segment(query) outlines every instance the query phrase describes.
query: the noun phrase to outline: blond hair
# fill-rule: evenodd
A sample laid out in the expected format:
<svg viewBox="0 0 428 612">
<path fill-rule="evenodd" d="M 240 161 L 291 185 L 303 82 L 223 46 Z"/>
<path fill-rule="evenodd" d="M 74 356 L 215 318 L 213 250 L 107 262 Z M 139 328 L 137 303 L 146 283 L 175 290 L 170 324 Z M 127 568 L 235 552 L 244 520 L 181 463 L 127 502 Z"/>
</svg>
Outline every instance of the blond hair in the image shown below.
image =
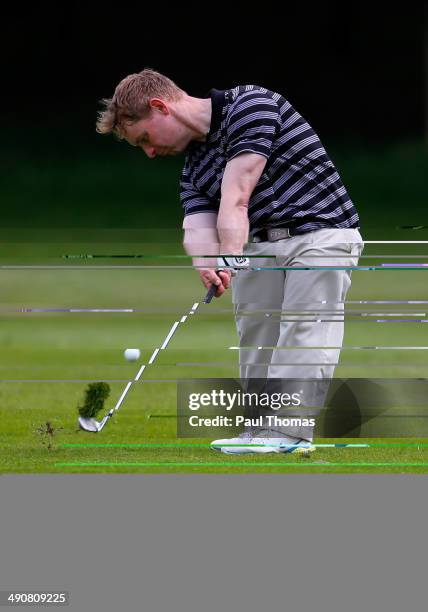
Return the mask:
<svg viewBox="0 0 428 612">
<path fill-rule="evenodd" d="M 101 99 L 104 109 L 99 112 L 95 130 L 101 134 L 115 133 L 121 140 L 123 137 L 123 126 L 127 123 L 133 123 L 150 114 L 150 98 L 157 97 L 170 101 L 177 101 L 186 93 L 167 77 L 147 67 L 139 73 L 128 75 L 118 84 L 112 98 Z"/>
</svg>

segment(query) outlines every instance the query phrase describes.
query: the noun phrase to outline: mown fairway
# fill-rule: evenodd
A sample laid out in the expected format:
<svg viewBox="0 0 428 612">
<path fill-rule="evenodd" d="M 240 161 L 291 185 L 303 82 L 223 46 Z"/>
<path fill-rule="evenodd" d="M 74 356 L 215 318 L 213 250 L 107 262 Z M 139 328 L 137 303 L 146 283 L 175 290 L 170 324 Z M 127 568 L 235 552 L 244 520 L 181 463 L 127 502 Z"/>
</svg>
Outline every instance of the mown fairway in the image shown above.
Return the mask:
<svg viewBox="0 0 428 612">
<path fill-rule="evenodd" d="M 176 439 L 176 379 L 238 377 L 238 351 L 228 348 L 237 344 L 230 294 L 208 305 L 201 304 L 195 313 L 179 326 L 167 349 L 146 369 L 139 384 L 132 388 L 119 412 L 100 434 L 92 435 L 77 430 L 77 406 L 89 381 L 108 380 L 112 390 L 105 409 L 113 407 L 126 383 L 150 357 L 156 347 L 160 347 L 173 322 L 188 313 L 194 302 L 201 302 L 205 292 L 196 274 L 184 259 L 158 257 L 183 253 L 177 244 L 98 243 L 46 242 L 2 245 L 2 283 L 0 343 L 0 442 L 1 446 L 0 467 L 1 472 L 273 472 L 428 472 L 428 441 L 411 438 L 366 440 L 377 445 L 369 448 L 321 448 L 309 458 L 273 454 L 263 457 L 230 457 L 209 450 L 209 439 Z M 426 378 L 427 352 L 422 350 L 351 350 L 350 346 L 428 346 L 426 323 L 376 323 L 376 317 L 363 318 L 349 314 L 338 377 Z M 427 300 L 425 270 L 354 271 L 349 300 Z M 428 305 L 347 305 L 347 311 L 424 313 Z M 108 254 L 145 253 L 152 256 L 148 259 L 63 260 L 62 254 L 91 252 Z M 133 309 L 137 312 L 116 313 L 21 312 L 26 309 Z M 139 347 L 143 353 L 139 362 L 127 363 L 122 356 L 126 347 Z M 36 432 L 48 422 L 59 430 L 52 438 Z M 386 247 L 371 245 L 365 253 L 392 253 Z M 405 434 L 417 435 L 418 426 L 410 421 L 405 424 Z M 363 265 L 379 264 L 379 259 L 359 262 Z M 41 442 L 51 439 L 51 449 Z M 9 265 L 25 266 L 10 269 Z"/>
</svg>

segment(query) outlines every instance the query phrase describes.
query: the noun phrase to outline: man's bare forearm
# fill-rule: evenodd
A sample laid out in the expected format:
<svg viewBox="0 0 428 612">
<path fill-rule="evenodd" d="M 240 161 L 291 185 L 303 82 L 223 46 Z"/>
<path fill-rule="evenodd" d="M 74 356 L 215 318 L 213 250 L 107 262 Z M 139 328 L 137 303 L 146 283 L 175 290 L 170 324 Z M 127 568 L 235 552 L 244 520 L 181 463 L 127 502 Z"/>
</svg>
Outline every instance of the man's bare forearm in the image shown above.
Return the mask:
<svg viewBox="0 0 428 612">
<path fill-rule="evenodd" d="M 193 266 L 198 267 L 216 267 L 217 261 L 216 257 L 219 253 L 219 238 L 217 230 L 217 215 L 213 213 L 197 213 L 193 215 L 186 216 L 183 222 L 184 235 L 183 246 L 186 253 L 192 257 Z M 213 255 L 213 258 L 203 257 L 203 255 Z"/>
<path fill-rule="evenodd" d="M 245 152 L 232 158 L 227 164 L 223 176 L 221 190 L 221 199 L 217 225 L 220 241 L 220 253 L 239 256 L 244 254 L 244 245 L 248 242 L 249 232 L 248 207 L 251 196 L 266 165 L 266 157 L 249 152 Z"/>
<path fill-rule="evenodd" d="M 217 229 L 220 241 L 220 253 L 234 255 L 242 255 L 244 246 L 248 241 L 249 231 L 248 208 L 248 197 L 239 194 L 234 196 L 230 195 L 222 197 L 217 223 Z"/>
</svg>

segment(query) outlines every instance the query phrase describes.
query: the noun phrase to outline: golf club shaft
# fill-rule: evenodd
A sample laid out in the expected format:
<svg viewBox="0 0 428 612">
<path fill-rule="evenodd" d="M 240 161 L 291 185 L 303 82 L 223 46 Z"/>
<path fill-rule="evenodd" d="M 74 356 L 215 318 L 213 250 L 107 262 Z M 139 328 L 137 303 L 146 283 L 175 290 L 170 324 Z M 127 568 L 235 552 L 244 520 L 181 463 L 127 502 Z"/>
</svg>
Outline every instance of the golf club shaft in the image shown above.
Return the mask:
<svg viewBox="0 0 428 612">
<path fill-rule="evenodd" d="M 106 423 L 120 407 L 129 391 L 133 383 L 138 381 L 146 366 L 145 363 L 140 369 L 133 381 L 128 382 L 119 399 L 116 404 L 108 413 L 102 420 L 99 425 L 98 430 L 99 432 L 104 427 Z M 175 331 L 176 327 L 173 326 L 173 330 Z M 172 335 L 170 330 L 169 334 Z"/>
<path fill-rule="evenodd" d="M 107 422 L 120 407 L 123 402 L 133 383 L 138 381 L 146 367 L 146 364 L 143 364 L 137 374 L 133 381 L 129 381 L 116 404 L 100 422 L 98 427 L 98 431 L 101 431 Z M 155 349 L 149 361 L 150 364 L 152 364 L 160 350 L 164 350 L 181 322 L 184 322 L 188 316 L 183 316 L 180 321 L 175 321 L 173 324 L 160 348 Z M 193 314 L 199 306 L 199 303 L 194 303 L 188 314 Z"/>
</svg>

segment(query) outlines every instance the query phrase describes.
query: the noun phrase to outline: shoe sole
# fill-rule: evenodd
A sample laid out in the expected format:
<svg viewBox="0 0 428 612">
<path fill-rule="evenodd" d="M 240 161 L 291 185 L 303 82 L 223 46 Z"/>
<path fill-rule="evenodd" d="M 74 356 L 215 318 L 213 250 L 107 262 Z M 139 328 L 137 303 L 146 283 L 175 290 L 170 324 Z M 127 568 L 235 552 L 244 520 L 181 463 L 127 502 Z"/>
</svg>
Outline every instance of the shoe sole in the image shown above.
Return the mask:
<svg viewBox="0 0 428 612">
<path fill-rule="evenodd" d="M 228 450 L 228 447 L 219 447 L 221 448 L 214 447 L 210 447 L 214 450 L 219 451 L 225 454 L 233 455 L 252 454 L 259 454 L 278 453 L 279 451 L 278 449 L 268 448 L 244 448 L 240 449 L 234 448 Z"/>
<path fill-rule="evenodd" d="M 250 446 L 240 448 L 238 447 L 221 447 L 211 446 L 211 449 L 222 453 L 231 455 L 254 454 L 262 454 L 275 453 L 308 455 L 316 450 L 315 446 L 311 445 L 310 447 L 283 448 L 277 447 L 255 447 L 251 448 Z"/>
</svg>

